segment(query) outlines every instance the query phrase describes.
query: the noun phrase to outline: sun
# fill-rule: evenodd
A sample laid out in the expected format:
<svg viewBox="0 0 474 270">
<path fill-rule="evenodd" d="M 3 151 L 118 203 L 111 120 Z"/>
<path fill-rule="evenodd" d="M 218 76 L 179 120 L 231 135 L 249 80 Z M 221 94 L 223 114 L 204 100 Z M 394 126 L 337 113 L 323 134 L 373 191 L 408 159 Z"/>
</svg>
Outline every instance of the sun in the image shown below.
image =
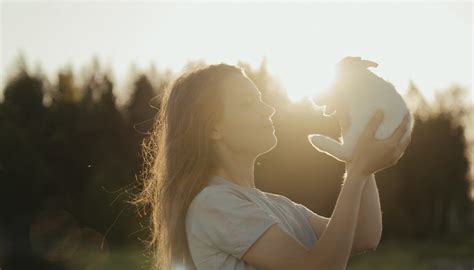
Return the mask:
<svg viewBox="0 0 474 270">
<path fill-rule="evenodd" d="M 317 64 L 301 61 L 292 65 L 279 64 L 276 60 L 273 65 L 269 62 L 269 69 L 280 82 L 287 93 L 292 102 L 297 102 L 306 97 L 310 98 L 321 95 L 326 91 L 334 77 L 334 69 L 332 66 L 323 63 Z"/>
</svg>

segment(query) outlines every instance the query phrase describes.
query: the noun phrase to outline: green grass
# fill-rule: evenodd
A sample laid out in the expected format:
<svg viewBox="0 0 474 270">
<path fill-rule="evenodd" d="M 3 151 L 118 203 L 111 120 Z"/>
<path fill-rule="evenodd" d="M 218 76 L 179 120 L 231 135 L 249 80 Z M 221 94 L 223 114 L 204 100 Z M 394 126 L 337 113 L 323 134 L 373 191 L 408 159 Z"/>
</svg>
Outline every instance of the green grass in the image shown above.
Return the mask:
<svg viewBox="0 0 474 270">
<path fill-rule="evenodd" d="M 474 270 L 474 236 L 470 237 L 466 237 L 461 241 L 454 242 L 403 240 L 395 240 L 383 242 L 378 246 L 376 250 L 368 251 L 362 254 L 351 256 L 347 270 L 437 270 Z M 128 269 L 146 270 L 150 268 L 146 257 L 142 254 L 143 250 L 134 249 L 130 249 L 112 250 L 101 264 L 96 263 L 72 262 L 68 269 L 73 270 L 85 269 L 124 270 Z"/>
<path fill-rule="evenodd" d="M 351 256 L 347 269 L 350 270 L 368 270 L 372 269 L 391 270 L 405 269 L 422 270 L 449 270 L 474 270 L 474 237 L 466 237 L 465 240 L 456 242 L 403 240 L 384 242 L 379 245 L 376 250 L 357 255 Z"/>
</svg>

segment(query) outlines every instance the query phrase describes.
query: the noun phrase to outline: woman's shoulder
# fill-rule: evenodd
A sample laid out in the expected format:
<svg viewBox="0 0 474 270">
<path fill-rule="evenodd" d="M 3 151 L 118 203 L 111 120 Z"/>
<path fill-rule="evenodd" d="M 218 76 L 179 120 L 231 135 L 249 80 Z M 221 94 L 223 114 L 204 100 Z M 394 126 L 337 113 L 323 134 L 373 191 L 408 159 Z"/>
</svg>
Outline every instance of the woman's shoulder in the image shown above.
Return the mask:
<svg viewBox="0 0 474 270">
<path fill-rule="evenodd" d="M 268 192 L 263 192 L 266 196 L 278 201 L 288 203 L 293 203 L 293 201 L 287 197 L 281 194 Z"/>
<path fill-rule="evenodd" d="M 202 210 L 212 210 L 215 208 L 229 208 L 246 205 L 253 205 L 263 201 L 262 198 L 267 198 L 269 203 L 276 204 L 293 208 L 295 204 L 291 199 L 281 194 L 268 192 L 257 189 L 241 188 L 231 185 L 211 185 L 207 186 L 197 194 L 191 202 L 190 207 L 197 211 Z"/>
<path fill-rule="evenodd" d="M 302 207 L 302 205 L 285 196 L 281 194 L 265 192 L 265 195 L 271 199 L 274 203 L 279 205 L 283 207 L 292 211 L 296 209 L 298 212 Z"/>
<path fill-rule="evenodd" d="M 214 206 L 221 203 L 226 203 L 238 199 L 247 199 L 243 195 L 241 191 L 231 186 L 223 185 L 208 185 L 196 195 L 191 202 L 191 206 L 195 207 L 199 207 Z"/>
</svg>

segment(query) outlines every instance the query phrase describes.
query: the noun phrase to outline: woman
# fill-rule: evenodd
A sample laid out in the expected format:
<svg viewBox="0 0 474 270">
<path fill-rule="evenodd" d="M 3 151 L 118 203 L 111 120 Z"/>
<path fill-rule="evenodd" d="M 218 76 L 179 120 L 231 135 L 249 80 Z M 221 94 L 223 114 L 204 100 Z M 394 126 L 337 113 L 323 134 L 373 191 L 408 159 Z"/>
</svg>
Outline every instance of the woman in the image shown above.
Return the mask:
<svg viewBox="0 0 474 270">
<path fill-rule="evenodd" d="M 162 97 L 161 109 L 155 124 L 153 134 L 143 148 L 148 165 L 144 173 L 144 188 L 136 202 L 151 206 L 152 216 L 153 237 L 150 243 L 153 248 L 155 269 L 344 269 L 352 251 L 359 207 L 365 182 L 372 178 L 374 173 L 395 164 L 407 146 L 398 144 L 406 128 L 406 119 L 392 137 L 384 141 L 375 141 L 372 136 L 381 120 L 381 116 L 372 120 L 358 145 L 355 157 L 346 167 L 345 180 L 331 218 L 323 217 L 281 195 L 262 192 L 254 186 L 254 163 L 258 156 L 271 150 L 277 143 L 271 119 L 275 109 L 262 101 L 260 92 L 240 68 L 224 64 L 201 67 L 184 73 L 169 86 Z M 374 232 L 375 236 L 371 238 L 363 248 L 373 248 L 380 233 Z"/>
</svg>

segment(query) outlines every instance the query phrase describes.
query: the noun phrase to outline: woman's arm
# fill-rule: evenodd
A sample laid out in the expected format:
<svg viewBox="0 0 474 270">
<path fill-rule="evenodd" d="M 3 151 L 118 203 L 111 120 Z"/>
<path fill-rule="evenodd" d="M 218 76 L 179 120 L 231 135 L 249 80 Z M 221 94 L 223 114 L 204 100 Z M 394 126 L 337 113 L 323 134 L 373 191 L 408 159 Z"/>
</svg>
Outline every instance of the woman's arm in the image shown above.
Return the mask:
<svg viewBox="0 0 474 270">
<path fill-rule="evenodd" d="M 330 269 L 345 269 L 351 253 L 355 232 L 363 189 L 368 177 L 358 173 L 354 168 L 349 168 L 347 172 L 333 212 L 330 220 L 326 229 L 315 245 L 313 249 L 309 251 L 309 259 L 305 268 L 308 269 Z"/>
<path fill-rule="evenodd" d="M 352 247 L 362 193 L 364 185 L 369 176 L 362 176 L 355 170 L 351 168 L 347 172 L 343 185 L 330 221 L 324 233 L 320 236 L 311 250 L 307 250 L 293 237 L 289 235 L 276 224 L 272 225 L 247 251 L 242 257 L 244 261 L 258 269 L 270 269 L 274 270 L 293 269 L 307 270 L 312 269 L 339 270 L 345 269 Z"/>
<path fill-rule="evenodd" d="M 345 178 L 334 211 L 326 229 L 313 248 L 308 253 L 296 240 L 281 229 L 277 224 L 273 224 L 256 242 L 251 245 L 242 257 L 245 261 L 259 269 L 323 269 L 334 270 L 345 269 L 349 258 L 353 243 L 363 190 L 369 176 L 383 169 L 394 165 L 402 155 L 410 140 L 401 145 L 399 143 L 407 128 L 408 121 L 407 117 L 390 138 L 382 141 L 373 139 L 376 129 L 382 120 L 381 114 L 377 117 L 373 117 L 357 144 L 353 161 L 347 168 Z"/>
<path fill-rule="evenodd" d="M 375 249 L 380 241 L 382 233 L 382 218 L 379 194 L 375 179 L 375 175 L 371 174 L 365 184 L 363 190 L 359 211 L 353 247 L 353 253 L 358 253 L 370 249 Z"/>
<path fill-rule="evenodd" d="M 377 247 L 381 237 L 382 229 L 382 224 L 381 211 L 379 197 L 374 174 L 371 174 L 365 183 L 362 194 L 359 210 L 356 229 L 354 237 L 354 241 L 352 246 L 351 255 L 354 255 Z M 308 219 L 315 233 L 318 237 L 324 233 L 330 220 L 331 219 L 320 215 L 311 215 Z"/>
<path fill-rule="evenodd" d="M 387 139 L 381 141 L 374 139 L 375 132 L 383 118 L 382 112 L 380 110 L 371 120 L 359 140 L 354 151 L 353 161 L 346 164 L 347 169 L 343 185 L 340 193 L 332 216 L 325 231 L 314 247 L 310 252 L 315 264 L 325 266 L 329 269 L 345 269 L 348 260 L 351 252 L 355 234 L 355 230 L 361 204 L 361 199 L 365 184 L 369 178 L 374 179 L 370 176 L 383 169 L 395 165 L 402 155 L 410 140 L 400 146 L 400 141 L 407 129 L 409 114 L 405 115 L 404 120 L 393 134 Z M 340 230 L 344 231 L 343 235 L 337 235 Z M 325 253 L 325 257 L 320 255 Z"/>
</svg>

